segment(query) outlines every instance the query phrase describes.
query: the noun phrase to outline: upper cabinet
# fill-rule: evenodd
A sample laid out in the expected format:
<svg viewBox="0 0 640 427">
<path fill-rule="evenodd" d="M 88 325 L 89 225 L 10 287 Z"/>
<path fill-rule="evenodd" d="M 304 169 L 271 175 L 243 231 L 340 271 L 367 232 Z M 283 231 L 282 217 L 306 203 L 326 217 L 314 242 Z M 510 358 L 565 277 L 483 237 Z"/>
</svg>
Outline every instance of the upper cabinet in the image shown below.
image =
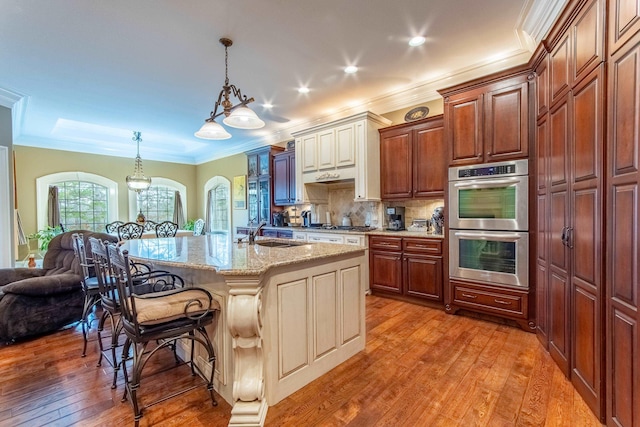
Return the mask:
<svg viewBox="0 0 640 427">
<path fill-rule="evenodd" d="M 355 184 L 355 201 L 380 201 L 380 158 L 378 129 L 389 124 L 389 120 L 369 112 L 365 112 L 299 132 L 294 133 L 296 150 L 296 203 L 306 203 L 312 200 L 310 195 L 311 187 L 305 189 L 304 185 L 334 181 L 353 180 Z"/>
<path fill-rule="evenodd" d="M 292 205 L 296 203 L 296 185 L 295 162 L 295 150 L 289 150 L 275 155 L 273 161 L 274 169 L 273 173 L 274 193 L 274 205 L 281 206 Z"/>
<path fill-rule="evenodd" d="M 247 200 L 248 218 L 250 222 L 259 223 L 263 221 L 270 225 L 271 221 L 271 217 L 274 205 L 273 202 L 273 164 L 275 154 L 283 151 L 283 147 L 271 146 L 254 150 L 245 153 L 247 156 L 248 175 L 247 184 Z"/>
<path fill-rule="evenodd" d="M 445 137 L 449 150 L 448 162 L 450 166 L 475 164 L 508 160 L 528 157 L 529 153 L 529 87 L 532 83 L 533 76 L 527 68 L 519 67 L 479 80 L 439 91 L 444 98 L 444 121 Z"/>
<path fill-rule="evenodd" d="M 383 200 L 435 197 L 443 197 L 446 174 L 446 157 L 447 151 L 443 134 L 443 118 L 443 115 L 382 129 L 380 131 L 381 196 Z"/>
</svg>

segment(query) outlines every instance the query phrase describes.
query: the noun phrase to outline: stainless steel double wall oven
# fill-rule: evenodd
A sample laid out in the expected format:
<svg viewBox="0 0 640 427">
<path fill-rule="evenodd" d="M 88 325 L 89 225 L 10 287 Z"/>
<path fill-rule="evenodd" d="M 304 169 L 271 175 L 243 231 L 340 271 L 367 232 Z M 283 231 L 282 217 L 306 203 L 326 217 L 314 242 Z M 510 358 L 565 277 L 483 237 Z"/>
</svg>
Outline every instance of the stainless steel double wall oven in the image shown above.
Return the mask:
<svg viewBox="0 0 640 427">
<path fill-rule="evenodd" d="M 449 209 L 450 265 L 449 272 L 451 277 L 482 281 L 521 288 L 528 288 L 528 250 L 529 246 L 528 219 L 528 160 L 517 160 L 513 161 L 469 166 L 455 167 L 449 169 Z"/>
</svg>

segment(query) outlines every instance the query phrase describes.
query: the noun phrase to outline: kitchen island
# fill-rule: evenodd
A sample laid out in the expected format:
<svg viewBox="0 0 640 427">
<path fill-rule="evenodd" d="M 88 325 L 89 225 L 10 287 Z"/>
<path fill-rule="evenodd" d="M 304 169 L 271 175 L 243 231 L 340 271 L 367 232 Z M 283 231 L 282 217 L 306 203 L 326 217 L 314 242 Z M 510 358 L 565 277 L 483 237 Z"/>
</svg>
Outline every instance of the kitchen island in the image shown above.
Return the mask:
<svg viewBox="0 0 640 427">
<path fill-rule="evenodd" d="M 273 239 L 259 240 L 254 244 L 232 242 L 227 233 L 160 239 L 130 240 L 123 245 L 133 259 L 151 264 L 154 268 L 170 271 L 183 277 L 188 286 L 198 286 L 207 289 L 223 308 L 214 339 L 217 358 L 214 375 L 216 391 L 233 406 L 229 426 L 263 426 L 268 408 L 365 348 L 365 312 L 364 305 L 368 260 L 363 247 L 320 243 L 304 243 Z M 206 371 L 212 369 L 203 354 L 196 353 L 197 363 Z M 190 351 L 185 345 L 180 351 Z"/>
</svg>

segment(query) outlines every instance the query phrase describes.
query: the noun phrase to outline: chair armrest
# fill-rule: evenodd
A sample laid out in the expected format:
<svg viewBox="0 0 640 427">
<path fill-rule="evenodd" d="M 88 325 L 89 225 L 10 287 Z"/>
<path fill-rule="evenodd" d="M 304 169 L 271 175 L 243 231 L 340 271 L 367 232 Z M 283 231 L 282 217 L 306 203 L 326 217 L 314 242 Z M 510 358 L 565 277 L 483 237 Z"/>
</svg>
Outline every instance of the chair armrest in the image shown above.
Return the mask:
<svg viewBox="0 0 640 427">
<path fill-rule="evenodd" d="M 141 286 L 145 289 L 142 293 L 146 294 L 150 292 L 155 292 L 178 289 L 184 287 L 184 280 L 179 276 L 165 271 L 157 270 L 139 274 L 132 276 L 132 281 L 135 289 Z"/>
<path fill-rule="evenodd" d="M 44 276 L 47 270 L 39 268 L 5 268 L 0 270 L 0 286 L 4 286 L 13 282 L 29 278 L 38 277 Z"/>
<path fill-rule="evenodd" d="M 81 277 L 74 274 L 58 274 L 54 275 L 28 278 L 11 283 L 2 287 L 2 292 L 6 294 L 16 294 L 34 296 L 46 296 L 67 293 L 77 291 L 81 291 Z"/>
</svg>

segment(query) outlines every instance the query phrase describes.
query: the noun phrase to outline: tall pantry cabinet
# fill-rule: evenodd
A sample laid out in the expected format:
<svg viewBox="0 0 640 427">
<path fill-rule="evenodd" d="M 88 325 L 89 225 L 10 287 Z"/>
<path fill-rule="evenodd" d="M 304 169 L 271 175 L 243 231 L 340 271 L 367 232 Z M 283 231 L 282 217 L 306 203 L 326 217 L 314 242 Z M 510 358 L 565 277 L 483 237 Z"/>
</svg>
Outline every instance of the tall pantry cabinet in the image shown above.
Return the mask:
<svg viewBox="0 0 640 427">
<path fill-rule="evenodd" d="M 638 190 L 640 178 L 640 13 L 640 0 L 608 0 L 608 47 L 607 166 L 606 277 L 607 289 L 606 312 L 606 387 L 607 399 L 606 421 L 609 426 L 640 427 L 640 312 L 639 308 L 640 282 L 638 268 L 640 261 L 640 251 L 638 245 L 640 204 Z"/>
<path fill-rule="evenodd" d="M 552 30 L 534 62 L 537 76 L 536 186 L 537 214 L 536 270 L 537 286 L 537 328 L 541 341 L 546 345 L 553 359 L 568 377 L 597 417 L 604 420 L 605 349 L 604 345 L 605 305 L 604 274 L 604 153 L 605 88 L 604 23 L 606 0 L 573 1 Z"/>
</svg>

